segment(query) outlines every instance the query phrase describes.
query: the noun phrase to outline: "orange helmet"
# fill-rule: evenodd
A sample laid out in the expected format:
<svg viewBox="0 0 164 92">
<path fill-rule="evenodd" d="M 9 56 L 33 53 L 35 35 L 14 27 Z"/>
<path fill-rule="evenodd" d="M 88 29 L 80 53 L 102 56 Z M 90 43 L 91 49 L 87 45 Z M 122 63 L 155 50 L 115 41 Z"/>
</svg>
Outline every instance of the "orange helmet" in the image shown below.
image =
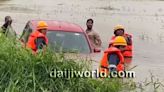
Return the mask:
<svg viewBox="0 0 164 92">
<path fill-rule="evenodd" d="M 44 21 L 39 21 L 37 27 L 38 30 L 43 29 L 47 29 L 48 27 L 47 23 Z"/>
<path fill-rule="evenodd" d="M 124 37 L 122 36 L 117 36 L 114 41 L 113 44 L 115 46 L 119 45 L 126 46 L 127 46 L 127 43 Z"/>
</svg>

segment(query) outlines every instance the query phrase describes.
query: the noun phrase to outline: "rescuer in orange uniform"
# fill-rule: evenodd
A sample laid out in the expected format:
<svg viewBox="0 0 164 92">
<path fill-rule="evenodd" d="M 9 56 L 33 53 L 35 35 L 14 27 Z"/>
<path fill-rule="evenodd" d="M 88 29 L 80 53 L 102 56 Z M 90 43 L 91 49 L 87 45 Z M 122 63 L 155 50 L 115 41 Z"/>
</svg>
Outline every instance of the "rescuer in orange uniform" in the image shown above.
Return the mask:
<svg viewBox="0 0 164 92">
<path fill-rule="evenodd" d="M 125 33 L 125 29 L 124 26 L 120 25 L 116 25 L 114 28 L 114 35 L 111 39 L 109 43 L 109 47 L 112 46 L 114 39 L 118 36 L 123 36 L 126 40 L 127 44 L 126 48 L 123 53 L 123 55 L 125 59 L 125 63 L 127 67 L 127 69 L 128 69 L 132 61 L 132 59 L 133 53 L 132 55 L 133 48 L 132 39 L 132 35 Z"/>
<path fill-rule="evenodd" d="M 114 46 L 109 47 L 106 51 L 105 49 L 104 55 L 101 61 L 100 66 L 100 72 L 107 73 L 108 75 L 109 71 L 124 71 L 124 57 L 122 53 L 126 49 L 127 43 L 124 37 L 122 36 L 117 36 L 113 42 L 112 46 L 113 45 Z"/>
<path fill-rule="evenodd" d="M 45 50 L 45 46 L 49 45 L 48 44 L 48 39 L 46 35 L 46 34 L 48 27 L 47 23 L 43 21 L 39 21 L 37 26 L 37 30 L 30 34 L 27 44 L 27 47 L 32 49 L 34 53 L 37 53 L 39 49 L 43 49 L 43 52 Z"/>
</svg>

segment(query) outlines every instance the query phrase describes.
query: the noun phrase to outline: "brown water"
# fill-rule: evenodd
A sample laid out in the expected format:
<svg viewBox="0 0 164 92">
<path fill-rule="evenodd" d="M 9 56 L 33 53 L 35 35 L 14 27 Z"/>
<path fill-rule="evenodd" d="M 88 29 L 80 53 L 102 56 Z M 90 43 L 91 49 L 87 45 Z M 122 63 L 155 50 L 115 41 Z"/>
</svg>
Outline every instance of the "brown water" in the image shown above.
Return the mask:
<svg viewBox="0 0 164 92">
<path fill-rule="evenodd" d="M 37 19 L 60 20 L 69 21 L 81 25 L 85 30 L 85 23 L 88 18 L 93 18 L 95 21 L 94 28 L 100 35 L 103 41 L 103 49 L 107 48 L 108 40 L 113 34 L 113 27 L 117 24 L 121 24 L 125 26 L 127 32 L 133 34 L 134 39 L 134 56 L 133 65 L 139 65 L 133 70 L 136 71 L 136 81 L 143 81 L 145 78 L 150 76 L 150 71 L 155 75 L 163 82 L 164 80 L 164 6 L 163 8 L 164 2 L 160 1 L 150 0 L 151 1 L 143 0 L 87 0 L 9 0 L 11 1 L 1 2 L 0 5 L 0 24 L 2 24 L 5 16 L 8 15 L 12 16 L 14 20 L 14 24 L 13 25 L 16 31 L 20 34 L 25 25 L 26 22 L 31 19 Z M 94 63 L 97 64 L 99 63 Z"/>
</svg>

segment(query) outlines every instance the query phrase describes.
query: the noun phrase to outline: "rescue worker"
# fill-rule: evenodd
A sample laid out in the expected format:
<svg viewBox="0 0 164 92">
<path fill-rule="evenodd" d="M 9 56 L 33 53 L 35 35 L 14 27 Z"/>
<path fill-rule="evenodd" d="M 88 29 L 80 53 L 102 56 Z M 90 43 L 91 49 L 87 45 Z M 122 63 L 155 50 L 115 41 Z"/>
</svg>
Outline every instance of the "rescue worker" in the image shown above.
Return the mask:
<svg viewBox="0 0 164 92">
<path fill-rule="evenodd" d="M 0 30 L 1 36 L 3 34 L 7 37 L 13 39 L 17 38 L 16 37 L 16 33 L 13 28 L 12 25 L 12 18 L 10 16 L 6 16 L 5 18 L 5 22 L 2 26 L 1 28 L 0 26 Z"/>
<path fill-rule="evenodd" d="M 109 43 L 109 47 L 112 46 L 114 39 L 118 36 L 122 36 L 126 39 L 127 45 L 125 50 L 123 54 L 123 55 L 125 59 L 126 68 L 129 69 L 130 65 L 132 61 L 132 35 L 130 35 L 126 33 L 125 34 L 125 30 L 124 26 L 120 25 L 116 25 L 114 28 L 114 35 L 110 41 Z"/>
<path fill-rule="evenodd" d="M 109 72 L 114 71 L 124 71 L 124 57 L 122 53 L 123 51 L 124 53 L 125 48 L 127 45 L 127 43 L 124 37 L 122 36 L 117 36 L 113 42 L 113 46 L 109 47 L 108 49 L 104 51 L 104 55 L 100 63 L 100 73 L 110 74 L 109 73 Z"/>
<path fill-rule="evenodd" d="M 32 49 L 34 53 L 36 53 L 40 50 L 44 50 L 43 51 L 45 50 L 45 46 L 49 45 L 48 44 L 48 38 L 46 36 L 47 29 L 48 27 L 47 23 L 43 21 L 39 21 L 37 26 L 37 30 L 30 34 L 27 44 L 27 47 Z"/>
<path fill-rule="evenodd" d="M 93 23 L 94 23 L 93 19 L 88 19 L 86 23 L 87 26 L 86 33 L 88 36 L 91 43 L 92 47 L 96 48 L 100 48 L 102 44 L 102 42 L 99 35 L 98 36 L 98 32 L 97 34 L 93 29 Z"/>
</svg>

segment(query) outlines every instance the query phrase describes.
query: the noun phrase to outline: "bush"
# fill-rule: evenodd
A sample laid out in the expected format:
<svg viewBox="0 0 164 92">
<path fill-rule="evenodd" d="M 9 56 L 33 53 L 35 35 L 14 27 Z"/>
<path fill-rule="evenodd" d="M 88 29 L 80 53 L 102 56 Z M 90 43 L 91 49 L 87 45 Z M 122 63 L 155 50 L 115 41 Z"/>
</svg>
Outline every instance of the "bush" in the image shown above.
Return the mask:
<svg viewBox="0 0 164 92">
<path fill-rule="evenodd" d="M 103 79 L 79 78 L 56 78 L 50 77 L 50 72 L 54 69 L 60 70 L 67 69 L 73 69 L 78 71 L 82 71 L 84 66 L 83 64 L 80 64 L 72 60 L 65 59 L 63 54 L 55 54 L 48 50 L 47 51 L 43 56 L 43 54 L 33 55 L 30 50 L 21 47 L 16 41 L 12 41 L 2 36 L 0 38 L 0 88 L 0 92 L 117 92 L 122 89 L 121 83 L 119 80 L 115 79 Z"/>
</svg>

